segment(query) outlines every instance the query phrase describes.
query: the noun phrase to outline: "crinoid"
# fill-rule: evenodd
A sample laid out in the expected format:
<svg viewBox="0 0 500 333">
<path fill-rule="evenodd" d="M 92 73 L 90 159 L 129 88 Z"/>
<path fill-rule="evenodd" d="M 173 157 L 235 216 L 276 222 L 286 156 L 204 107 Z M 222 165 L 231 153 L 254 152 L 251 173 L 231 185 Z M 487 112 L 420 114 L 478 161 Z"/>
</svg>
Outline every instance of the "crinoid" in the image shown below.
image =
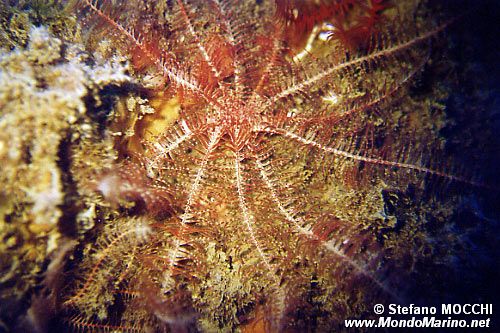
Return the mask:
<svg viewBox="0 0 500 333">
<path fill-rule="evenodd" d="M 443 142 L 436 139 L 446 117 L 436 101 L 446 93 L 436 82 L 431 92 L 421 93 L 412 86 L 439 47 L 438 37 L 450 22 L 435 23 L 429 18 L 414 20 L 416 5 L 378 7 L 377 15 L 386 16 L 368 41 L 356 48 L 342 44 L 342 38 L 327 40 L 336 30 L 323 31 L 318 21 L 304 52 L 290 48 L 287 40 L 289 24 L 275 15 L 275 4 L 268 1 L 211 0 L 207 1 L 125 2 L 82 0 L 78 2 L 79 15 L 94 34 L 112 39 L 134 62 L 138 85 L 151 101 L 161 99 L 170 107 L 160 107 L 134 124 L 134 135 L 117 143 L 125 161 L 96 179 L 94 188 L 116 204 L 129 200 L 137 204 L 134 209 L 120 209 L 99 230 L 96 243 L 83 252 L 71 275 L 79 277 L 66 298 L 67 323 L 76 330 L 162 331 L 171 329 L 230 330 L 238 326 L 250 330 L 324 330 L 341 327 L 344 318 L 372 316 L 371 305 L 389 300 L 404 303 L 413 286 L 424 285 L 415 270 L 422 261 L 430 261 L 430 244 L 423 223 L 424 210 L 432 210 L 430 188 L 463 185 L 473 188 L 484 185 L 454 168 L 443 156 Z M 150 124 L 167 108 L 176 119 L 159 130 Z M 364 1 L 346 1 L 346 12 L 363 5 Z M 110 128 L 126 127 L 111 120 Z M 403 206 L 415 213 L 402 212 Z"/>
</svg>

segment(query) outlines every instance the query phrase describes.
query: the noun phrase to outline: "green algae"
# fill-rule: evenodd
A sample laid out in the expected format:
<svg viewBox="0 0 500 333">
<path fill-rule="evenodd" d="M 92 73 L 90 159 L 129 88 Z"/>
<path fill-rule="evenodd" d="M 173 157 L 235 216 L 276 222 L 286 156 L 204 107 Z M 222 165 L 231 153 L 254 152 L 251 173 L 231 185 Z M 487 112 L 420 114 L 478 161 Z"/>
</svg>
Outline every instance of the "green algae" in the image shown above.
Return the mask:
<svg viewBox="0 0 500 333">
<path fill-rule="evenodd" d="M 6 39 L 2 45 L 11 47 L 0 52 L 0 160 L 2 165 L 0 198 L 2 198 L 0 207 L 1 263 L 0 272 L 2 276 L 0 297 L 2 320 L 8 321 L 17 316 L 39 282 L 48 264 L 68 240 L 68 230 L 77 230 L 75 226 L 65 226 L 67 214 L 64 210 L 72 206 L 73 199 L 67 171 L 64 167 L 70 157 L 64 153 L 76 142 L 97 140 L 91 133 L 94 126 L 87 112 L 86 98 L 99 95 L 103 88 L 109 85 L 121 85 L 130 81 L 125 64 L 117 58 L 89 64 L 90 56 L 84 52 L 81 44 L 69 42 L 55 36 L 44 26 L 34 27 L 30 13 L 14 10 L 8 22 L 3 22 L 2 36 Z M 46 20 L 52 23 L 51 30 L 56 30 L 55 18 L 51 17 Z M 101 150 L 93 164 L 103 160 Z"/>
</svg>

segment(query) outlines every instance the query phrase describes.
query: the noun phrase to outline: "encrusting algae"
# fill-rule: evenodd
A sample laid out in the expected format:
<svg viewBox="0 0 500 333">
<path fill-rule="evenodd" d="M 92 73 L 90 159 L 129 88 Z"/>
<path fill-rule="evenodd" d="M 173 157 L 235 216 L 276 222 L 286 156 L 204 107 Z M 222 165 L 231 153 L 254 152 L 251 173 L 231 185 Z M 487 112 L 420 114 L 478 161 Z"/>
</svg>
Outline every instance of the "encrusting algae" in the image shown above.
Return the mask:
<svg viewBox="0 0 500 333">
<path fill-rule="evenodd" d="M 127 74 L 128 66 L 122 57 L 106 59 L 97 55 L 91 57 L 81 44 L 67 43 L 54 36 L 43 26 L 32 26 L 26 33 L 26 47 L 19 46 L 10 51 L 3 49 L 0 55 L 0 157 L 2 168 L 0 176 L 0 214 L 1 218 L 0 231 L 1 285 L 11 286 L 0 294 L 0 311 L 4 322 L 18 315 L 19 307 L 32 292 L 46 269 L 48 261 L 69 240 L 60 232 L 64 225 L 65 208 L 73 199 L 68 191 L 69 176 L 64 166 L 68 157 L 64 156 L 67 146 L 79 141 L 94 140 L 95 126 L 88 113 L 85 99 L 92 95 L 97 100 L 105 87 L 125 85 L 133 79 Z M 97 158 L 92 162 L 100 163 Z"/>
<path fill-rule="evenodd" d="M 483 262 L 472 251 L 475 245 L 470 236 L 482 232 L 476 222 L 494 221 L 483 214 L 478 193 L 495 187 L 471 176 L 477 169 L 458 173 L 455 155 L 447 157 L 448 138 L 442 135 L 455 121 L 448 112 L 448 100 L 454 97 L 452 81 L 466 71 L 452 62 L 444 36 L 457 19 L 437 10 L 433 18 L 428 1 L 283 1 L 109 1 L 77 0 L 0 4 L 0 312 L 0 331 L 37 332 L 77 331 L 90 332 L 211 332 L 346 331 L 344 319 L 374 319 L 373 305 L 391 303 L 433 305 L 442 302 L 477 301 L 446 289 L 459 289 L 465 283 L 481 283 L 476 274 L 464 275 L 461 270 L 481 271 Z M 487 130 L 482 137 L 467 137 L 466 147 L 489 140 Z M 459 221 L 463 214 L 471 214 L 470 223 Z"/>
</svg>

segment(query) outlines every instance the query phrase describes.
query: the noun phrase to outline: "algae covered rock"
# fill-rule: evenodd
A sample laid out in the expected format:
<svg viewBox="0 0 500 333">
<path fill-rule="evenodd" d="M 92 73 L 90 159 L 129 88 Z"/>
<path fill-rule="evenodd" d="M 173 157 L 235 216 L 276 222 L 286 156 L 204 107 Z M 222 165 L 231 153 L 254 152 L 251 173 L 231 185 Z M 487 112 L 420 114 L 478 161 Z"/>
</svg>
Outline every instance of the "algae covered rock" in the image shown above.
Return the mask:
<svg viewBox="0 0 500 333">
<path fill-rule="evenodd" d="M 65 241 L 65 237 L 58 226 L 65 213 L 63 207 L 69 203 L 64 183 L 64 168 L 69 158 L 66 153 L 70 144 L 93 129 L 90 118 L 87 113 L 86 98 L 93 96 L 96 100 L 105 86 L 120 85 L 130 81 L 127 71 L 127 65 L 121 58 L 115 57 L 105 61 L 101 58 L 94 59 L 84 52 L 81 45 L 63 41 L 51 35 L 46 27 L 33 27 L 28 32 L 28 42 L 26 47 L 18 47 L 10 51 L 3 51 L 0 55 L 0 143 L 0 161 L 3 169 L 0 175 L 0 320 L 6 320 L 14 316 L 25 294 L 40 278 L 40 273 Z"/>
</svg>

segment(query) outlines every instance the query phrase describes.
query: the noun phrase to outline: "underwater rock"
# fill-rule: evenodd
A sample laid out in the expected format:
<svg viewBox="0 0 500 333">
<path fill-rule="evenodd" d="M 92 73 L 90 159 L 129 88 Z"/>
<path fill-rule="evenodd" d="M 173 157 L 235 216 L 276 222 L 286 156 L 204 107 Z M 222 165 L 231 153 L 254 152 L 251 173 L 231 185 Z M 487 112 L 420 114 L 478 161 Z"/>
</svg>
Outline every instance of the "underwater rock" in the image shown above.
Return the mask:
<svg viewBox="0 0 500 333">
<path fill-rule="evenodd" d="M 1 320 L 6 320 L 15 308 L 11 303 L 21 299 L 34 284 L 51 254 L 64 242 L 57 225 L 64 214 L 61 207 L 65 204 L 66 196 L 61 166 L 68 157 L 64 155 L 68 142 L 84 134 L 88 129 L 89 118 L 85 100 L 89 96 L 98 96 L 101 90 L 108 85 L 121 85 L 132 80 L 127 73 L 128 67 L 122 58 L 102 59 L 99 63 L 83 52 L 82 45 L 65 42 L 51 35 L 45 26 L 33 27 L 29 30 L 27 47 L 18 47 L 11 51 L 2 51 L 0 56 L 0 160 L 2 167 L 0 178 L 0 259 L 0 285 L 9 287 L 1 290 L 0 297 Z M 8 311 L 2 308 L 10 303 Z"/>
</svg>

